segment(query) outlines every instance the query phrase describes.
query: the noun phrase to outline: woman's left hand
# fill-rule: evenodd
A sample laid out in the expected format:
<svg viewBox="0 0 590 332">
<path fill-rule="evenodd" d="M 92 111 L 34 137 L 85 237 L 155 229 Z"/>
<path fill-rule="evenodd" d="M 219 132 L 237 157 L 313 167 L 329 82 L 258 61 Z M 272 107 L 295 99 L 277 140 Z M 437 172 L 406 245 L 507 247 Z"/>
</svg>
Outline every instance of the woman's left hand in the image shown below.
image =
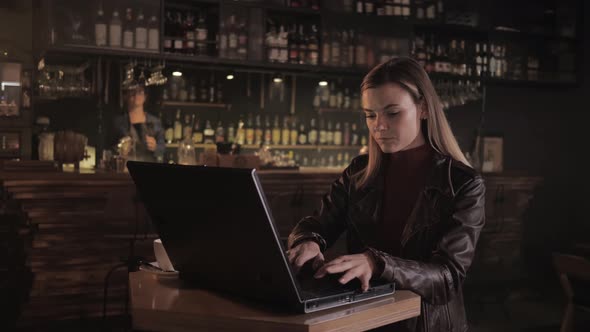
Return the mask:
<svg viewBox="0 0 590 332">
<path fill-rule="evenodd" d="M 146 141 L 148 150 L 153 152 L 154 151 L 156 150 L 157 144 L 155 138 L 151 136 L 146 136 Z"/>
<path fill-rule="evenodd" d="M 345 284 L 357 277 L 361 283 L 362 290 L 366 292 L 369 288 L 369 282 L 376 268 L 376 263 L 370 252 L 365 252 L 360 254 L 341 256 L 323 265 L 314 275 L 315 278 L 322 278 L 327 274 L 344 273 L 339 279 L 340 284 Z"/>
</svg>

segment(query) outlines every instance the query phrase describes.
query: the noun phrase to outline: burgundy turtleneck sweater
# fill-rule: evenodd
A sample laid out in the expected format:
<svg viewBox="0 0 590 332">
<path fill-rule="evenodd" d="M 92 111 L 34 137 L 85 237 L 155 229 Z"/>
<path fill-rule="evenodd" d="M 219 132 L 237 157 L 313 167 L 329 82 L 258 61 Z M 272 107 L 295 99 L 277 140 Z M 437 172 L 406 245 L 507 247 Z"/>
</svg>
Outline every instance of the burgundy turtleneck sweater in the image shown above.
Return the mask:
<svg viewBox="0 0 590 332">
<path fill-rule="evenodd" d="M 384 183 L 382 211 L 382 217 L 379 229 L 378 249 L 395 256 L 399 256 L 401 249 L 401 236 L 407 221 L 419 196 L 427 182 L 431 171 L 434 151 L 430 145 L 427 143 L 418 147 L 389 154 L 384 154 Z"/>
</svg>

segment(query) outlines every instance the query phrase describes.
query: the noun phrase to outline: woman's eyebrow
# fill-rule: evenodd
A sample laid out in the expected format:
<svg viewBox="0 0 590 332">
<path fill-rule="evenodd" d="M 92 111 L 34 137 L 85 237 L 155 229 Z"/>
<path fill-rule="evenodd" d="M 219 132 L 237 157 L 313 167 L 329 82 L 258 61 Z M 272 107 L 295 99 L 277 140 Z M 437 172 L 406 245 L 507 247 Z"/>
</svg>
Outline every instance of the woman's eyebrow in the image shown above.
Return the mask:
<svg viewBox="0 0 590 332">
<path fill-rule="evenodd" d="M 392 107 L 399 106 L 399 104 L 389 104 L 387 105 L 382 109 L 385 110 Z M 371 109 L 363 108 L 362 108 L 363 111 L 368 112 L 376 112 L 372 110 Z"/>
</svg>

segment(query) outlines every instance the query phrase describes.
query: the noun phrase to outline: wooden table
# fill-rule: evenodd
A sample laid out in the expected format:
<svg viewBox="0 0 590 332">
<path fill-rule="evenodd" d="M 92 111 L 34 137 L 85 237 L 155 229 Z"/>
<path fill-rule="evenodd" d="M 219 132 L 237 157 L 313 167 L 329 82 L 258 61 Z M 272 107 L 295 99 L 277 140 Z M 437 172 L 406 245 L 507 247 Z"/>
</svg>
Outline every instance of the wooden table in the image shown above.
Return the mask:
<svg viewBox="0 0 590 332">
<path fill-rule="evenodd" d="M 298 314 L 277 311 L 259 304 L 221 296 L 205 290 L 181 288 L 179 280 L 158 278 L 155 274 L 140 271 L 129 274 L 133 329 L 152 331 L 277 331 L 285 332 L 296 331 L 363 331 L 393 323 L 420 315 L 420 297 L 412 292 L 400 290 L 389 296 L 309 314 Z"/>
</svg>

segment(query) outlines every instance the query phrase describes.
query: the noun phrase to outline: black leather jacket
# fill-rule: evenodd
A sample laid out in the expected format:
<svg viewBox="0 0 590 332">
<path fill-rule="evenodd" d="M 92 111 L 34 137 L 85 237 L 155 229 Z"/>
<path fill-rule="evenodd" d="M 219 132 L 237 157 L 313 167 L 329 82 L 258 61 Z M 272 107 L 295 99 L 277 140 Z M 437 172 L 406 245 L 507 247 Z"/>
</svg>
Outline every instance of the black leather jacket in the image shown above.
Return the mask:
<svg viewBox="0 0 590 332">
<path fill-rule="evenodd" d="M 400 322 L 398 328 L 403 331 L 467 331 L 467 323 L 463 300 L 462 285 L 472 261 L 477 241 L 485 221 L 484 204 L 485 187 L 483 179 L 471 168 L 451 158 L 435 153 L 431 177 L 416 202 L 402 234 L 402 248 L 400 257 L 394 257 L 375 248 L 381 212 L 384 182 L 382 172 L 370 184 L 362 188 L 357 188 L 358 175 L 366 166 L 369 158 L 365 155 L 355 158 L 339 179 L 333 183 L 329 192 L 324 197 L 319 215 L 307 217 L 300 221 L 289 236 L 289 248 L 307 239 L 313 239 L 320 243 L 322 251 L 333 244 L 346 229 L 348 251 L 355 254 L 369 249 L 376 259 L 382 273 L 377 277 L 396 282 L 396 288 L 410 290 L 420 295 L 422 299 L 421 313 L 419 317 Z"/>
</svg>

